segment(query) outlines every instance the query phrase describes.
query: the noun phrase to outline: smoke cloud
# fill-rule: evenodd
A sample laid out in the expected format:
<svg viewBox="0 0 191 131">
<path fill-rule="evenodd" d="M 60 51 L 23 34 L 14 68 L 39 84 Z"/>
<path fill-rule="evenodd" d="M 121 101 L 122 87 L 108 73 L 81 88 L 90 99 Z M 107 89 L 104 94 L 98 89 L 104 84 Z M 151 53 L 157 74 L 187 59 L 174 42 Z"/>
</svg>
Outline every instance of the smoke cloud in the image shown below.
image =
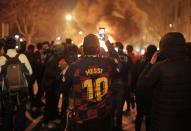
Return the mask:
<svg viewBox="0 0 191 131">
<path fill-rule="evenodd" d="M 86 33 L 97 33 L 99 27 L 105 27 L 106 29 L 106 33 L 110 36 L 116 41 L 128 41 L 130 40 L 141 36 L 144 30 L 144 25 L 147 18 L 147 16 L 144 12 L 137 8 L 135 3 L 131 0 L 78 0 L 78 2 L 75 9 L 73 13 L 77 21 L 77 22 Z"/>
</svg>

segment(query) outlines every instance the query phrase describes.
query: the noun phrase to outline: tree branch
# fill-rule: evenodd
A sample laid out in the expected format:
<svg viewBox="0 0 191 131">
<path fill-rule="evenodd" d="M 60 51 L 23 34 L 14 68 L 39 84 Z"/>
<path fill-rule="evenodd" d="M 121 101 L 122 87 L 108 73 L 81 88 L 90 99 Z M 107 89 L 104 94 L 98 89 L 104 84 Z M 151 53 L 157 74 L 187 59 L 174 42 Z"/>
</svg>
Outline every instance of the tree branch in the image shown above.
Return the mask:
<svg viewBox="0 0 191 131">
<path fill-rule="evenodd" d="M 18 20 L 14 21 L 16 22 L 17 28 L 20 34 L 24 36 L 25 36 L 25 33 L 22 31 L 21 26 L 22 25 L 20 25 Z"/>
</svg>

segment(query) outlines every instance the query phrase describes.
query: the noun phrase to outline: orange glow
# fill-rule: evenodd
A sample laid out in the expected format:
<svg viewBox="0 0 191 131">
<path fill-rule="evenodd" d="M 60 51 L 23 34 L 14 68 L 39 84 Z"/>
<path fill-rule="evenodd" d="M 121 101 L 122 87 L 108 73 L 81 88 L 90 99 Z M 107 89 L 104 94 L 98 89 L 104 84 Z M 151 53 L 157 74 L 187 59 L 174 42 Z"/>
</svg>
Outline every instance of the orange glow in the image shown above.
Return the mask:
<svg viewBox="0 0 191 131">
<path fill-rule="evenodd" d="M 103 40 L 99 40 L 100 44 L 100 47 L 104 48 L 105 51 L 108 52 L 108 50 L 106 46 L 104 41 Z"/>
<path fill-rule="evenodd" d="M 68 21 L 71 21 L 72 19 L 72 17 L 69 13 L 66 17 L 67 22 Z"/>
<path fill-rule="evenodd" d="M 112 43 L 116 42 L 115 41 L 111 36 L 108 36 L 109 41 Z"/>
<path fill-rule="evenodd" d="M 104 48 L 105 51 L 108 52 L 108 50 L 105 44 L 105 41 L 99 39 L 100 45 L 100 47 Z M 94 34 L 97 36 L 98 38 L 98 34 Z"/>
</svg>

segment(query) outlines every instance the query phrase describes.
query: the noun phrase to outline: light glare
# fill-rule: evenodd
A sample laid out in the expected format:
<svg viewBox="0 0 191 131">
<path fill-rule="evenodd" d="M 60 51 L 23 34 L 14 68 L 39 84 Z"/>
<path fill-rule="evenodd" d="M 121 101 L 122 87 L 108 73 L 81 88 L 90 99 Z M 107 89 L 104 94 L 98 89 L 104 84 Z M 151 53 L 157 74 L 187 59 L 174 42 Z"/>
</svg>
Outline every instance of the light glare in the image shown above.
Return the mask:
<svg viewBox="0 0 191 131">
<path fill-rule="evenodd" d="M 99 40 L 100 44 L 100 47 L 104 48 L 105 51 L 108 52 L 108 50 L 106 46 L 104 41 L 103 40 Z"/>
<path fill-rule="evenodd" d="M 19 40 L 17 39 L 19 39 L 19 35 L 15 35 L 15 39 Z"/>
<path fill-rule="evenodd" d="M 140 52 L 140 48 L 139 50 L 137 47 L 136 52 Z"/>
<path fill-rule="evenodd" d="M 141 52 L 142 55 L 146 54 L 145 53 L 145 49 L 142 49 Z"/>
<path fill-rule="evenodd" d="M 66 17 L 67 22 L 68 21 L 72 20 L 72 16 L 68 14 Z"/>
<path fill-rule="evenodd" d="M 110 36 L 108 36 L 108 40 L 112 43 L 114 43 L 115 42 L 113 38 Z"/>
<path fill-rule="evenodd" d="M 81 31 L 78 33 L 81 35 L 84 33 Z"/>
<path fill-rule="evenodd" d="M 118 53 L 118 48 L 116 48 L 115 49 Z"/>
<path fill-rule="evenodd" d="M 21 38 L 18 40 L 21 42 L 23 42 L 23 39 Z"/>
</svg>

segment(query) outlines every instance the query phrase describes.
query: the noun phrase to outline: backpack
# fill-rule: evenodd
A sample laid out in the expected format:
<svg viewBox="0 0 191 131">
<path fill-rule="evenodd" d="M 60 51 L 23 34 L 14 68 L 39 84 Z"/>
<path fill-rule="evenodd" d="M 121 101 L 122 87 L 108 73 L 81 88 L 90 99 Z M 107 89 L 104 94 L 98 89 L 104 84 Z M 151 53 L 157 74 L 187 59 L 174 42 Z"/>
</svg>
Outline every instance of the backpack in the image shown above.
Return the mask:
<svg viewBox="0 0 191 131">
<path fill-rule="evenodd" d="M 22 70 L 22 65 L 19 59 L 18 60 L 19 55 L 18 53 L 15 57 L 11 58 L 9 56 L 5 55 L 5 56 L 7 59 L 5 66 L 5 74 L 4 81 L 5 85 L 9 92 L 16 91 L 18 91 L 24 88 L 26 84 L 25 83 L 25 78 L 24 74 Z"/>
</svg>

